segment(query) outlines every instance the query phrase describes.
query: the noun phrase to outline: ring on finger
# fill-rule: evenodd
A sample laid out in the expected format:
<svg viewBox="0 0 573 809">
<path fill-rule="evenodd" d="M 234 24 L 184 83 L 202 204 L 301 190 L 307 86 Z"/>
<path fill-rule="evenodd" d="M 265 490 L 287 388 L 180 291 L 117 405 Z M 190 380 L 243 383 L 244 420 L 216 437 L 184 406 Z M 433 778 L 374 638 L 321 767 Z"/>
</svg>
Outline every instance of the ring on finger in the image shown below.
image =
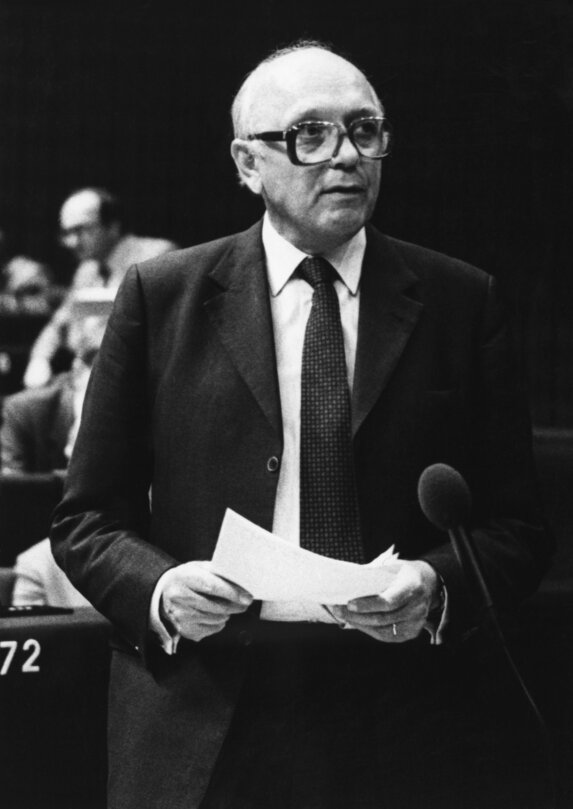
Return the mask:
<svg viewBox="0 0 573 809">
<path fill-rule="evenodd" d="M 392 635 L 397 638 L 398 632 L 396 623 L 392 623 Z"/>
</svg>

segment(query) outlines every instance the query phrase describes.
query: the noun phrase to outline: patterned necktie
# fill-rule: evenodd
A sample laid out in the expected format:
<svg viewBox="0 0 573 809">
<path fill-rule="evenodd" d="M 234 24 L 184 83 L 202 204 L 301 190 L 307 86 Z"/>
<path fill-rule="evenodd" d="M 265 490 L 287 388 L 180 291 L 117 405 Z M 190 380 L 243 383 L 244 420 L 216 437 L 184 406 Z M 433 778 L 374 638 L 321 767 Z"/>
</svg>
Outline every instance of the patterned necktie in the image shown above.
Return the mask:
<svg viewBox="0 0 573 809">
<path fill-rule="evenodd" d="M 363 561 L 351 439 L 350 397 L 338 298 L 333 282 L 337 271 L 322 257 L 310 257 L 303 260 L 298 268 L 300 276 L 314 288 L 312 306 L 305 333 L 302 363 L 301 390 L 300 501 L 300 546 L 325 556 L 356 562 Z"/>
</svg>

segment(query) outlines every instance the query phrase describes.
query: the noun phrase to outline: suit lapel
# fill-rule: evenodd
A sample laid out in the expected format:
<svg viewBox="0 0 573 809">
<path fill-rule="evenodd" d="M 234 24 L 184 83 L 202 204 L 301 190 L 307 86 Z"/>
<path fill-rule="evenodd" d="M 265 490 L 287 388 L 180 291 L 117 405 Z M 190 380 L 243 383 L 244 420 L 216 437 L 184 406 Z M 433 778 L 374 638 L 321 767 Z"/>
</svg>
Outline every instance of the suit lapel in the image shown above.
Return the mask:
<svg viewBox="0 0 573 809">
<path fill-rule="evenodd" d="M 353 406 L 352 431 L 354 436 L 386 386 L 406 346 L 423 307 L 420 302 L 405 294 L 418 280 L 398 253 L 392 248 L 387 239 L 372 228 L 367 229 L 367 244 L 361 280 L 360 311 L 355 375 L 353 389 Z"/>
<path fill-rule="evenodd" d="M 282 435 L 281 412 L 268 284 L 261 238 L 261 222 L 235 238 L 230 248 L 211 271 L 210 276 L 217 286 L 216 292 L 205 304 L 208 315 L 236 368 L 249 387 L 259 406 L 278 435 Z M 354 436 L 387 384 L 406 346 L 424 305 L 405 293 L 419 280 L 385 237 L 369 227 L 361 283 L 360 315 L 353 397 L 352 427 Z"/>
<path fill-rule="evenodd" d="M 273 333 L 268 284 L 261 238 L 261 222 L 236 237 L 230 249 L 209 274 L 218 287 L 218 292 L 204 304 L 209 317 L 238 371 L 250 389 L 264 414 L 278 434 L 282 436 L 282 425 Z"/>
</svg>

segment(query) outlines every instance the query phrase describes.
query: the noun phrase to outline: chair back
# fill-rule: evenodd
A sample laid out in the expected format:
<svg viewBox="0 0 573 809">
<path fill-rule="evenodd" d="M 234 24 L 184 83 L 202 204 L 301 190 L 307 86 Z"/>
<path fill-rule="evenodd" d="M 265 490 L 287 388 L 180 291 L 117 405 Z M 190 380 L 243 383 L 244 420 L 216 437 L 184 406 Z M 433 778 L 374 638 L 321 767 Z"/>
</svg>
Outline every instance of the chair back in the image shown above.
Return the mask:
<svg viewBox="0 0 573 809">
<path fill-rule="evenodd" d="M 62 496 L 63 484 L 62 476 L 55 473 L 10 473 L 0 474 L 0 566 L 12 566 L 15 562 L 16 556 L 49 534 L 53 511 Z"/>
<path fill-rule="evenodd" d="M 10 606 L 15 578 L 15 572 L 13 568 L 0 566 L 0 606 Z"/>
</svg>

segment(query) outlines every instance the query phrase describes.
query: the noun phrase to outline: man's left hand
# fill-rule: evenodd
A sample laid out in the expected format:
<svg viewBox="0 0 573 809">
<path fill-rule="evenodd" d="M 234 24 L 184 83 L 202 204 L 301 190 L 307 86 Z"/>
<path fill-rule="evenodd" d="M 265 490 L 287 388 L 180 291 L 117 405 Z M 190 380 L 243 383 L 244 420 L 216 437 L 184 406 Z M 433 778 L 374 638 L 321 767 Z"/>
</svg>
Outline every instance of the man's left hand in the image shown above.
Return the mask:
<svg viewBox="0 0 573 809">
<path fill-rule="evenodd" d="M 395 643 L 411 640 L 418 636 L 424 627 L 429 613 L 439 604 L 440 583 L 436 571 L 426 561 L 404 561 L 394 582 L 379 595 L 357 598 L 343 606 L 339 605 L 329 608 L 333 615 L 347 627 L 361 631 L 378 640 Z"/>
</svg>

